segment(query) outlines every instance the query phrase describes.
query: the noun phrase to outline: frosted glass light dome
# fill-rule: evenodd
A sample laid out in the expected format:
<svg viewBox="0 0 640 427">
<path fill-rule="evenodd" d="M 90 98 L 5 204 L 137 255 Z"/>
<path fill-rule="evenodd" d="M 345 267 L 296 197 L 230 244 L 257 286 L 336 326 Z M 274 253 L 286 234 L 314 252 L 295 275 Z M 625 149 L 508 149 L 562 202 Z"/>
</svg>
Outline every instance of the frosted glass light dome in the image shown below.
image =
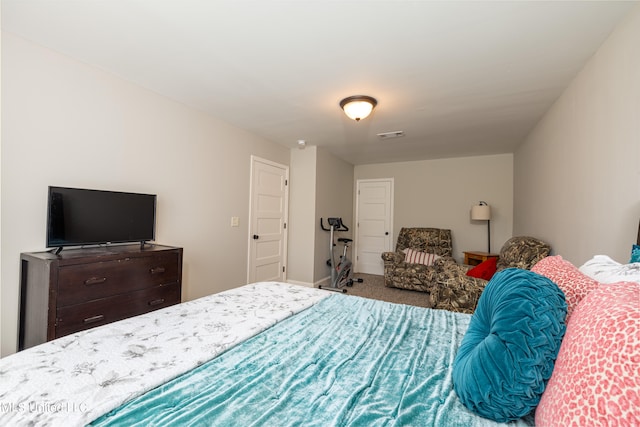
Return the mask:
<svg viewBox="0 0 640 427">
<path fill-rule="evenodd" d="M 342 108 L 347 116 L 353 120 L 358 121 L 367 117 L 371 114 L 373 108 L 377 105 L 377 101 L 372 97 L 361 95 L 353 96 L 343 99 L 340 103 L 341 108 Z"/>
</svg>

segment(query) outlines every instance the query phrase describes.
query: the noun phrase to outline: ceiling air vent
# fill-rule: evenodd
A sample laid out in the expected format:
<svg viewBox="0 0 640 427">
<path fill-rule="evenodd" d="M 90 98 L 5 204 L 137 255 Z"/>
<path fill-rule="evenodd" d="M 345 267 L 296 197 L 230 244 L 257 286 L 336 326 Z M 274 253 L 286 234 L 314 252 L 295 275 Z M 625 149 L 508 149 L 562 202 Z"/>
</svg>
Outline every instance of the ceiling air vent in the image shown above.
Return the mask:
<svg viewBox="0 0 640 427">
<path fill-rule="evenodd" d="M 378 133 L 377 135 L 380 139 L 384 140 L 396 138 L 405 136 L 404 131 L 394 131 L 390 132 Z"/>
</svg>

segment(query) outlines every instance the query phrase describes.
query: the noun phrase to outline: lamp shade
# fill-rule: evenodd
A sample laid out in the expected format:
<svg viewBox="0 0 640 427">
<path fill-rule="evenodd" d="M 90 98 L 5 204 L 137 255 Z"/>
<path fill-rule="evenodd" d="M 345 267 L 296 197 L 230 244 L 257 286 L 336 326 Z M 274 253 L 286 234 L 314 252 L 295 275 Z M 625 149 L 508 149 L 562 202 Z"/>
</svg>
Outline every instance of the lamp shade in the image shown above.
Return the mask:
<svg viewBox="0 0 640 427">
<path fill-rule="evenodd" d="M 471 213 L 471 220 L 491 220 L 491 209 L 489 205 L 485 204 L 481 204 L 472 206 Z"/>
<path fill-rule="evenodd" d="M 341 108 L 342 108 L 347 116 L 353 120 L 358 121 L 367 117 L 371 114 L 373 108 L 377 105 L 377 101 L 372 97 L 361 95 L 353 96 L 343 99 L 340 103 Z"/>
</svg>

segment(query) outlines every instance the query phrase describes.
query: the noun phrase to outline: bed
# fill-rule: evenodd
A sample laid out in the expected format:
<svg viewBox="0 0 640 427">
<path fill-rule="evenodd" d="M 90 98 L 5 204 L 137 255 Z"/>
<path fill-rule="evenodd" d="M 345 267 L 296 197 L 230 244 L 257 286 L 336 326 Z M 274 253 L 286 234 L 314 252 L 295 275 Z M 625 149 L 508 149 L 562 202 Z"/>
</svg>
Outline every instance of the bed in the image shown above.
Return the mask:
<svg viewBox="0 0 640 427">
<path fill-rule="evenodd" d="M 0 426 L 201 426 L 505 426 L 640 425 L 640 230 L 628 264 L 622 264 L 598 255 L 578 268 L 557 254 L 540 260 L 531 270 L 509 269 L 497 273 L 487 284 L 474 315 L 389 303 L 277 282 L 251 284 L 54 340 L 0 359 Z M 532 390 L 538 394 L 515 419 L 500 424 L 502 407 L 522 403 L 511 394 L 529 395 Z M 499 357 L 507 354 L 524 359 L 515 364 Z M 533 370 L 539 378 L 529 382 Z"/>
<path fill-rule="evenodd" d="M 451 369 L 458 348 L 470 322 L 471 315 L 389 303 L 283 283 L 268 282 L 249 285 L 51 341 L 0 360 L 0 425 L 90 425 L 207 425 L 404 426 L 483 426 L 502 425 L 472 413 L 461 403 L 453 389 Z M 509 423 L 515 426 L 534 425 L 532 416 Z"/>
</svg>

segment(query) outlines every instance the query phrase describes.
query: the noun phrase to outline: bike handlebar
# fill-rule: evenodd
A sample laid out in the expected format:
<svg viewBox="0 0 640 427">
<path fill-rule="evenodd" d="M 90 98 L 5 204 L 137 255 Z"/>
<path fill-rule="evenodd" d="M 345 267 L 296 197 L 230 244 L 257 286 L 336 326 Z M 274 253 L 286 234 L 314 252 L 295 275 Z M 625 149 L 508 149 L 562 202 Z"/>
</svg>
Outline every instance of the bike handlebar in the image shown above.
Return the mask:
<svg viewBox="0 0 640 427">
<path fill-rule="evenodd" d="M 331 231 L 332 227 L 334 231 L 349 231 L 349 228 L 343 223 L 341 218 L 327 218 L 328 223 L 330 227 L 330 228 L 325 228 L 323 221 L 322 217 L 320 223 L 322 230 L 327 231 Z"/>
</svg>

